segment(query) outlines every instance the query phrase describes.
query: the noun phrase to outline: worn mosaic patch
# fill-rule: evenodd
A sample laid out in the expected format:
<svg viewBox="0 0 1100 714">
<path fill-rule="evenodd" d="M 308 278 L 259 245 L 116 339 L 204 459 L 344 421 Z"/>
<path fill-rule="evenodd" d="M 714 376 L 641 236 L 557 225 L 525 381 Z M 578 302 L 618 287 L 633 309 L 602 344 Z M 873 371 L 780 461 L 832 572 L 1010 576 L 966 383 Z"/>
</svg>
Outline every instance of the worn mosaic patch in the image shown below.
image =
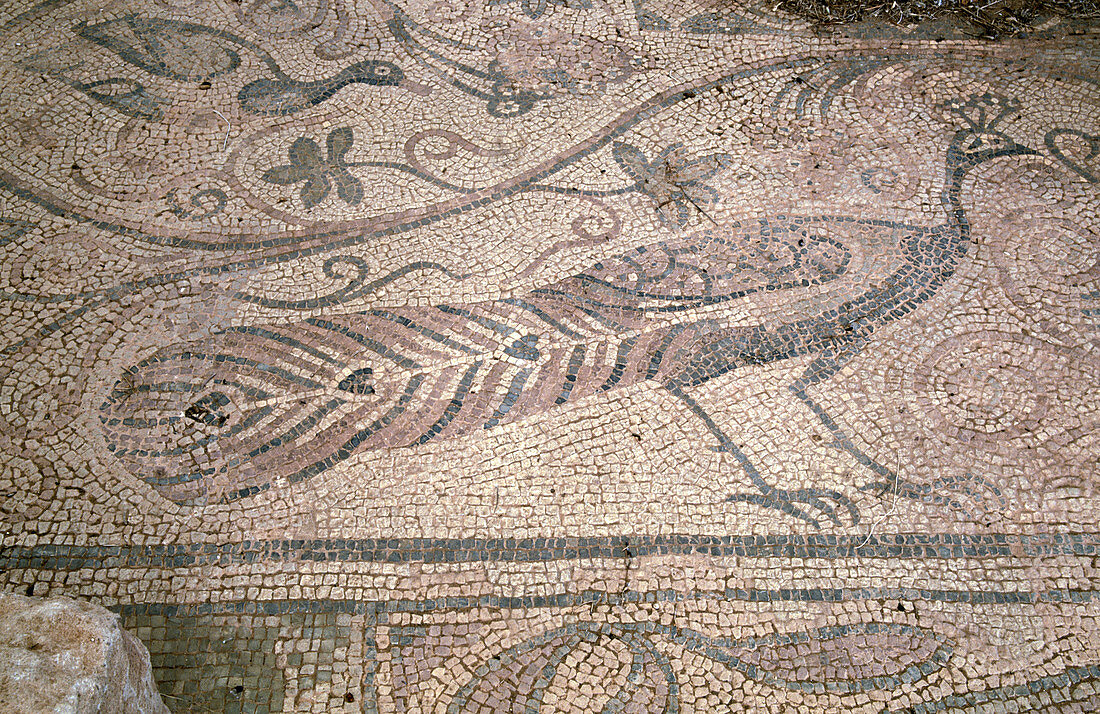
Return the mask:
<svg viewBox="0 0 1100 714">
<path fill-rule="evenodd" d="M 3 10 L 4 151 L 0 153 L 0 313 L 4 367 L 0 395 L 0 582 L 23 593 L 84 595 L 114 608 L 148 646 L 167 705 L 179 712 L 895 712 L 1091 711 L 1100 707 L 1100 531 L 1100 56 L 1095 33 L 1051 21 L 1025 41 L 981 42 L 949 28 L 870 28 L 825 35 L 767 6 L 711 2 L 215 0 L 52 0 Z"/>
</svg>

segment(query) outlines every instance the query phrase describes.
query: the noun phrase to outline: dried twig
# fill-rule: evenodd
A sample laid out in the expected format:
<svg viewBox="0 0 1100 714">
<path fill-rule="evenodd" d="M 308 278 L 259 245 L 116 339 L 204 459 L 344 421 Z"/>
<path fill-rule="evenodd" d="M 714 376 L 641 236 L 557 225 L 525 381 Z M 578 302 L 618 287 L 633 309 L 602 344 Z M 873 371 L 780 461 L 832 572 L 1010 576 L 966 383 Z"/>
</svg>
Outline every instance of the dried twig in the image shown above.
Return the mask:
<svg viewBox="0 0 1100 714">
<path fill-rule="evenodd" d="M 1100 4 L 1095 0 L 986 0 L 981 4 L 971 0 L 807 0 L 779 0 L 778 8 L 813 21 L 819 28 L 869 20 L 883 20 L 900 25 L 909 25 L 945 17 L 960 18 L 983 30 L 980 36 L 992 39 L 1002 36 L 1020 35 L 1031 31 L 1036 20 L 1047 17 L 1058 17 L 1090 21 L 1100 20 Z"/>
<path fill-rule="evenodd" d="M 873 536 L 876 527 L 883 523 L 886 519 L 893 515 L 897 512 L 897 500 L 899 488 L 900 470 L 900 452 L 898 452 L 894 476 L 893 496 L 890 509 L 873 522 L 869 529 L 865 540 L 857 548 L 861 548 L 867 545 Z"/>
<path fill-rule="evenodd" d="M 229 142 L 230 134 L 232 127 L 231 123 L 221 112 L 216 109 L 212 110 L 221 118 L 227 123 L 227 129 L 225 137 L 223 144 L 223 153 L 227 147 Z"/>
<path fill-rule="evenodd" d="M 692 199 L 680 184 L 674 184 L 684 198 L 701 214 L 711 223 L 716 227 L 720 227 L 718 223 L 704 210 L 700 207 L 696 201 Z"/>
</svg>

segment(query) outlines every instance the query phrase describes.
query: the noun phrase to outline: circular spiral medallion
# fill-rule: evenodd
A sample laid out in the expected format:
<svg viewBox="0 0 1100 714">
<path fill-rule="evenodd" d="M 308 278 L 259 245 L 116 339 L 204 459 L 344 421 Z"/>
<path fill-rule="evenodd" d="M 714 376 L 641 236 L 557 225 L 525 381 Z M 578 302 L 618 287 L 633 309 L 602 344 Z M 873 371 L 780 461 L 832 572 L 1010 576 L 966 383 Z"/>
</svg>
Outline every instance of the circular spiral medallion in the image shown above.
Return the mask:
<svg viewBox="0 0 1100 714">
<path fill-rule="evenodd" d="M 1014 314 L 1038 326 L 1043 332 L 1071 344 L 1079 345 L 1100 339 L 1097 329 L 1100 318 L 1097 313 L 1100 303 L 1100 236 L 1081 227 L 1038 217 L 1028 217 L 1013 222 L 1020 227 L 1012 233 L 1021 239 L 1010 246 L 999 246 L 991 252 L 1000 285 Z"/>
<path fill-rule="evenodd" d="M 994 330 L 978 330 L 951 337 L 930 349 L 913 374 L 912 385 L 925 418 L 938 432 L 965 442 L 996 449 L 1041 448 L 1060 435 L 1071 433 L 1097 416 L 1097 407 L 1090 397 L 1100 386 L 1100 365 L 1090 354 L 1056 346 L 1024 335 Z"/>
</svg>

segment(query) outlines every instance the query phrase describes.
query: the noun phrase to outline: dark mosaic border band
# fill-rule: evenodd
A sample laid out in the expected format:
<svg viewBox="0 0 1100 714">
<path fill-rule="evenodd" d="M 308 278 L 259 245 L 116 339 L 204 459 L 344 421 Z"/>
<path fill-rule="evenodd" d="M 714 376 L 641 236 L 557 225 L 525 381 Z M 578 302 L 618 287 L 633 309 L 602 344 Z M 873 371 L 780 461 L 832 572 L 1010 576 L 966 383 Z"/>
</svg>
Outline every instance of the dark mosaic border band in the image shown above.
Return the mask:
<svg viewBox="0 0 1100 714">
<path fill-rule="evenodd" d="M 293 614 L 372 614 L 379 616 L 391 613 L 429 612 L 439 610 L 459 610 L 475 608 L 510 609 L 568 608 L 581 606 L 668 603 L 704 600 L 735 601 L 758 603 L 839 603 L 857 601 L 904 601 L 953 603 L 969 605 L 999 605 L 1082 604 L 1100 601 L 1100 590 L 1075 590 L 1059 589 L 1039 591 L 942 590 L 899 587 L 870 587 L 866 588 L 802 588 L 752 589 L 730 588 L 723 590 L 687 592 L 673 590 L 631 591 L 612 593 L 601 591 L 590 591 L 542 596 L 451 596 L 432 599 L 356 600 L 245 600 L 186 604 L 170 603 L 138 603 L 115 605 L 108 608 L 123 615 L 135 614 L 169 616 L 221 614 L 276 615 Z"/>
<path fill-rule="evenodd" d="M 982 535 L 920 534 L 866 536 L 813 535 L 723 536 L 653 536 L 468 539 L 371 539 L 249 540 L 228 544 L 155 545 L 137 546 L 61 545 L 10 546 L 0 549 L 0 568 L 67 570 L 113 567 L 170 568 L 288 561 L 405 563 L 530 562 L 608 558 L 615 559 L 665 555 L 702 555 L 714 557 L 785 558 L 955 559 L 970 558 L 1080 556 L 1100 556 L 1100 533 L 1068 534 L 986 534 Z"/>
</svg>

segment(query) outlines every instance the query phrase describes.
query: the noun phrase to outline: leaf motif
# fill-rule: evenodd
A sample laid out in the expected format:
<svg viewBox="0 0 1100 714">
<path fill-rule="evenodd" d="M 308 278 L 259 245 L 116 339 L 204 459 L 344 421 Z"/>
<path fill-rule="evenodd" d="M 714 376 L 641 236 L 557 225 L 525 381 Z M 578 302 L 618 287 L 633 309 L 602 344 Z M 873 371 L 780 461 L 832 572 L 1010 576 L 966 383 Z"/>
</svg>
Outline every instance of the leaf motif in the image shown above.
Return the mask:
<svg viewBox="0 0 1100 714">
<path fill-rule="evenodd" d="M 163 98 L 152 94 L 141 84 L 132 80 L 120 78 L 109 78 L 88 83 L 74 85 L 74 87 L 83 90 L 88 96 L 114 109 L 130 116 L 151 121 L 159 120 L 162 115 L 160 104 L 168 102 Z"/>
<path fill-rule="evenodd" d="M 690 184 L 708 179 L 724 168 L 732 164 L 733 158 L 730 154 L 716 153 L 687 162 L 681 166 L 674 166 L 670 178 L 672 182 L 680 184 Z"/>
<path fill-rule="evenodd" d="M 1035 712 L 1042 711 L 1070 712 L 1095 711 L 1100 703 L 1100 667 L 1092 664 L 1068 669 L 1019 684 L 1010 684 L 999 687 L 948 695 L 923 701 L 907 708 L 891 710 L 891 714 L 939 714 L 943 712 L 964 712 L 970 714 L 993 711 Z"/>
<path fill-rule="evenodd" d="M 681 229 L 685 227 L 690 219 L 692 208 L 687 200 L 681 197 L 663 201 L 658 205 L 657 212 L 662 223 L 672 228 Z"/>
<path fill-rule="evenodd" d="M 230 41 L 217 35 L 215 30 L 197 25 L 181 25 L 178 29 L 170 25 L 160 25 L 152 40 L 148 40 L 150 47 L 154 47 L 166 75 L 189 81 L 200 81 L 229 73 L 240 65 L 240 58 Z"/>
<path fill-rule="evenodd" d="M 356 205 L 360 203 L 364 195 L 362 186 L 359 180 L 350 174 L 347 170 L 342 167 L 336 167 L 330 172 L 332 177 L 336 184 L 338 196 L 349 205 Z"/>
<path fill-rule="evenodd" d="M 619 167 L 634 181 L 641 182 L 652 176 L 654 172 L 641 151 L 632 145 L 616 141 L 612 150 L 612 155 Z"/>
<path fill-rule="evenodd" d="M 195 81 L 211 78 L 234 71 L 240 64 L 240 58 L 234 46 L 242 46 L 242 40 L 233 36 L 205 26 L 172 20 L 127 15 L 123 17 L 91 25 L 81 24 L 74 28 L 77 34 L 116 53 L 124 60 L 150 73 L 182 81 Z"/>
<path fill-rule="evenodd" d="M 16 66 L 30 72 L 62 76 L 70 73 L 82 66 L 85 61 L 77 47 L 78 43 L 71 42 L 49 48 L 30 55 L 16 62 Z"/>
<path fill-rule="evenodd" d="M 1045 144 L 1052 154 L 1070 169 L 1090 183 L 1100 183 L 1100 177 L 1092 170 L 1090 165 L 1100 154 L 1100 134 L 1091 135 L 1076 129 L 1057 128 L 1048 132 L 1045 137 Z M 1070 142 L 1061 142 L 1062 137 L 1068 137 Z"/>
<path fill-rule="evenodd" d="M 696 183 L 689 183 L 691 184 L 678 185 L 679 192 L 686 197 L 685 202 L 694 204 L 693 208 L 717 202 L 718 198 L 718 193 L 712 188 L 704 184 Z"/>
<path fill-rule="evenodd" d="M 823 685 L 836 692 L 859 692 L 871 690 L 891 690 L 922 679 L 947 664 L 951 655 L 951 647 L 942 636 L 927 628 L 890 623 L 858 623 L 735 641 L 708 638 L 696 633 L 689 635 L 689 647 L 697 652 L 709 646 L 712 657 L 733 667 L 749 678 L 774 687 L 800 691 L 814 691 Z"/>
<path fill-rule="evenodd" d="M 583 292 L 601 304 L 625 307 L 647 300 L 667 301 L 661 310 L 684 309 L 704 302 L 717 302 L 735 299 L 765 290 L 781 290 L 828 283 L 845 275 L 852 253 L 837 240 L 821 234 L 815 225 L 795 222 L 761 222 L 757 225 L 726 224 L 721 232 L 707 230 L 664 243 L 646 245 L 605 259 L 580 275 L 562 280 L 557 290 L 575 293 L 582 291 L 578 280 L 587 284 Z M 673 201 L 660 210 L 668 212 L 669 221 L 686 220 L 690 205 L 683 201 Z"/>
<path fill-rule="evenodd" d="M 281 165 L 269 169 L 262 174 L 261 179 L 266 182 L 283 185 L 293 184 L 306 179 L 312 174 L 306 167 L 298 165 Z"/>
<path fill-rule="evenodd" d="M 292 143 L 289 149 L 288 154 L 291 164 L 298 165 L 311 170 L 322 170 L 324 163 L 321 156 L 320 150 L 316 143 L 311 139 L 304 137 L 300 137 Z"/>
<path fill-rule="evenodd" d="M 323 173 L 318 172 L 310 175 L 304 186 L 302 188 L 300 194 L 301 199 L 305 208 L 309 209 L 314 207 L 323 201 L 327 196 L 331 188 L 330 182 L 327 176 Z"/>
<path fill-rule="evenodd" d="M 571 701 L 583 687 L 574 678 L 575 666 L 567 663 L 583 653 L 585 662 L 593 661 L 610 674 L 605 691 L 590 698 L 588 711 L 616 712 L 620 711 L 671 714 L 680 711 L 679 688 L 671 662 L 649 639 L 655 629 L 647 624 L 611 624 L 580 622 L 535 635 L 493 656 L 475 669 L 473 678 L 453 695 L 446 709 L 447 714 L 463 714 L 484 711 L 485 700 L 499 702 L 496 711 L 540 711 L 545 695 L 552 691 L 559 695 L 559 701 Z M 601 708 L 598 703 L 603 697 L 607 700 Z M 620 671 L 626 676 L 614 677 Z"/>
<path fill-rule="evenodd" d="M 329 164 L 334 165 L 343 163 L 345 154 L 353 146 L 353 130 L 349 127 L 342 127 L 333 130 L 327 137 L 327 155 Z"/>
</svg>

